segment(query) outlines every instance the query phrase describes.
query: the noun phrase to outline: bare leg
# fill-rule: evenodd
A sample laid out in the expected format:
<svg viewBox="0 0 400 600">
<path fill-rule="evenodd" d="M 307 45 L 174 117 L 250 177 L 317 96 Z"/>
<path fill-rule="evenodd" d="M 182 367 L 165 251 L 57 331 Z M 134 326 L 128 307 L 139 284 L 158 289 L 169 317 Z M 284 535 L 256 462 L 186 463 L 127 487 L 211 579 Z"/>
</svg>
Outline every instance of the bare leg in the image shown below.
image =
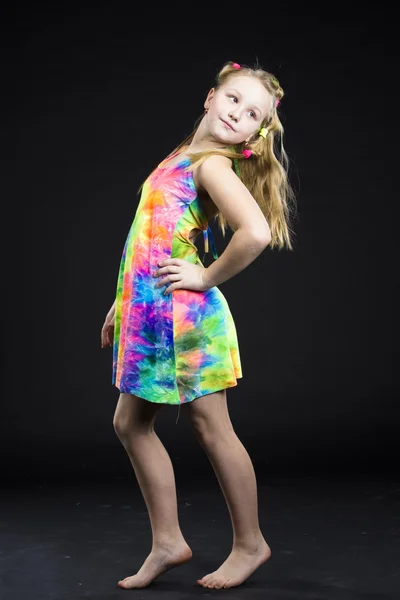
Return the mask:
<svg viewBox="0 0 400 600">
<path fill-rule="evenodd" d="M 177 507 L 177 500 L 173 467 L 168 453 L 154 430 L 154 424 L 157 412 L 162 406 L 129 394 L 121 394 L 116 409 L 113 423 L 116 432 L 127 452 L 133 467 L 148 510 L 151 524 L 153 540 L 151 552 L 138 572 L 134 575 L 118 582 L 119 586 L 127 589 L 147 586 L 162 573 L 173 567 L 188 561 L 192 556 L 192 552 L 185 540 L 179 527 Z"/>
<path fill-rule="evenodd" d="M 233 547 L 231 553 L 219 569 L 197 581 L 202 587 L 225 588 L 240 585 L 263 563 L 270 557 L 271 551 L 260 530 L 258 518 L 258 504 L 256 480 L 253 465 L 247 452 L 234 431 L 228 412 L 226 400 L 226 389 L 197 399 L 182 406 L 193 426 L 198 440 L 205 451 L 213 467 L 228 506 L 233 528 Z"/>
</svg>

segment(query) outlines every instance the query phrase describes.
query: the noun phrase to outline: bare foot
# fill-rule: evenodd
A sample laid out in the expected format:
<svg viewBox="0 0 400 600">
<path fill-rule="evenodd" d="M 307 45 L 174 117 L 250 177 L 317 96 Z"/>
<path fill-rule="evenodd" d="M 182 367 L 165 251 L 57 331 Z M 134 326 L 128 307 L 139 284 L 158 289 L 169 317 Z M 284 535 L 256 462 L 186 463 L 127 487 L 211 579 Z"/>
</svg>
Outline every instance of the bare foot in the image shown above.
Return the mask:
<svg viewBox="0 0 400 600">
<path fill-rule="evenodd" d="M 207 575 L 201 579 L 197 580 L 197 583 L 204 587 L 211 588 L 228 588 L 238 586 L 242 584 L 259 566 L 270 558 L 271 554 L 271 550 L 267 543 L 263 540 L 258 548 L 253 552 L 237 549 L 233 549 L 231 553 L 218 570 Z"/>
<path fill-rule="evenodd" d="M 175 542 L 153 550 L 146 559 L 139 571 L 134 575 L 123 579 L 118 582 L 118 586 L 125 589 L 142 588 L 147 586 L 157 577 L 168 570 L 179 565 L 188 562 L 192 557 L 192 551 L 185 541 L 180 542 Z"/>
</svg>

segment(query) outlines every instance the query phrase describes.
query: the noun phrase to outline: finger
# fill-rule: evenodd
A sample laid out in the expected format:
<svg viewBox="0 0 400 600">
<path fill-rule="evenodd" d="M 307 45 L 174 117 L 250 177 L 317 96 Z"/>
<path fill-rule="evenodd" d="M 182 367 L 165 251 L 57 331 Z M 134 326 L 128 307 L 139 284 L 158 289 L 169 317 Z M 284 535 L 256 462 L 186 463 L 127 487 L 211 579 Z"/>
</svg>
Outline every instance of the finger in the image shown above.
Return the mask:
<svg viewBox="0 0 400 600">
<path fill-rule="evenodd" d="M 183 262 L 182 259 L 176 258 L 166 258 L 168 259 L 164 259 L 158 262 L 158 266 L 175 265 L 179 265 Z"/>
<path fill-rule="evenodd" d="M 162 294 L 167 295 L 176 289 L 180 289 L 182 287 L 181 282 L 182 281 L 176 281 L 178 282 L 174 283 L 167 288 L 164 292 L 164 293 Z"/>
<path fill-rule="evenodd" d="M 101 335 L 101 339 L 102 347 L 107 346 L 108 344 L 108 338 L 109 326 L 105 325 L 104 325 L 102 329 Z"/>
<path fill-rule="evenodd" d="M 177 265 L 171 265 L 164 267 L 160 268 L 155 272 L 153 276 L 156 277 L 157 277 L 165 273 L 176 273 L 180 272 L 180 267 Z"/>
<path fill-rule="evenodd" d="M 173 281 L 180 281 L 181 279 L 181 275 L 179 274 L 171 274 L 161 279 L 158 283 L 157 281 L 156 287 L 161 287 Z"/>
</svg>

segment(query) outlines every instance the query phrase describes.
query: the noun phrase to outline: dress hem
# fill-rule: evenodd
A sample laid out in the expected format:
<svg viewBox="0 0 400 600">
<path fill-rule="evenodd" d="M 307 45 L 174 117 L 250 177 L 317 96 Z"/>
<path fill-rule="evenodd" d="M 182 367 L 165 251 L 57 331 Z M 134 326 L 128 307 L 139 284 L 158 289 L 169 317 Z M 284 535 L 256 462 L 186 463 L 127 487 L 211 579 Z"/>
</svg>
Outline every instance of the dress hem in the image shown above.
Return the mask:
<svg viewBox="0 0 400 600">
<path fill-rule="evenodd" d="M 120 393 L 128 393 L 134 395 L 154 404 L 162 404 L 168 406 L 181 406 L 182 404 L 186 404 L 206 395 L 234 387 L 238 386 L 238 380 L 243 378 L 243 374 L 239 376 L 236 376 L 236 382 L 229 385 L 227 384 L 223 387 L 219 387 L 207 391 L 202 394 L 184 402 L 175 403 L 171 403 L 154 400 L 150 398 L 144 396 L 132 390 L 128 391 L 123 391 L 114 384 Z"/>
</svg>

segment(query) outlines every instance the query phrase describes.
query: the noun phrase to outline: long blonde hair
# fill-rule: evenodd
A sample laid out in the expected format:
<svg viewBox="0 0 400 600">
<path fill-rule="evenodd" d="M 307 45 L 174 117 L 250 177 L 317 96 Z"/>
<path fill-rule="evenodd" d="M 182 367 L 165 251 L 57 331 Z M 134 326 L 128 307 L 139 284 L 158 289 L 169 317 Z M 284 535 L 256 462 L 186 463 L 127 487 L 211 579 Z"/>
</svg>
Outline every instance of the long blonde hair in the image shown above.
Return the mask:
<svg viewBox="0 0 400 600">
<path fill-rule="evenodd" d="M 209 156 L 213 154 L 221 154 L 233 159 L 236 172 L 244 184 L 253 196 L 265 216 L 271 232 L 271 241 L 269 247 L 281 249 L 285 247 L 293 249 L 290 232 L 294 233 L 290 226 L 292 217 L 296 214 L 295 196 L 288 178 L 289 159 L 283 146 L 283 127 L 276 109 L 277 102 L 283 98 L 284 92 L 275 76 L 257 66 L 253 68 L 241 65 L 240 69 L 234 67 L 234 63 L 228 61 L 217 74 L 215 90 L 226 83 L 228 79 L 237 75 L 244 75 L 257 78 L 275 99 L 271 113 L 264 120 L 261 126 L 269 129 L 266 138 L 260 136 L 257 130 L 245 147 L 245 142 L 222 149 L 209 150 L 188 154 L 191 164 L 189 170 L 193 169 L 200 164 Z M 198 128 L 198 123 L 194 130 L 171 152 L 169 157 L 184 146 L 189 145 Z M 223 237 L 229 224 L 220 212 L 216 215 Z M 248 159 L 241 153 L 245 148 L 252 151 L 252 156 Z M 196 121 L 199 123 L 204 114 Z"/>
</svg>

